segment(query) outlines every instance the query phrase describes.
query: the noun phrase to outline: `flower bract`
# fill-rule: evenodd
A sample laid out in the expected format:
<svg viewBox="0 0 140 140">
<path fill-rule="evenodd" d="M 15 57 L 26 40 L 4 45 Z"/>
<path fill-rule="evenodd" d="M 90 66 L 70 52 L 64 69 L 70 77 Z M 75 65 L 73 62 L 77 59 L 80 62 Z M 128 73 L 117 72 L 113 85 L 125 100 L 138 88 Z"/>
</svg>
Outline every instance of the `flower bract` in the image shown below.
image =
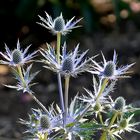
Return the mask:
<svg viewBox="0 0 140 140">
<path fill-rule="evenodd" d="M 20 46 L 19 39 L 17 43 L 17 48 L 12 51 L 10 50 L 6 44 L 5 43 L 5 48 L 6 52 L 4 53 L 0 52 L 0 55 L 6 60 L 1 60 L 0 63 L 2 64 L 11 65 L 9 66 L 14 66 L 14 67 L 18 65 L 23 65 L 28 62 L 31 61 L 32 58 L 34 58 L 37 52 L 37 51 L 32 52 L 34 53 L 28 54 L 27 53 L 31 45 L 27 46 L 28 47 L 24 50 L 22 50 Z"/>
<path fill-rule="evenodd" d="M 79 48 L 79 43 L 76 47 L 73 52 L 67 53 L 66 50 L 66 45 L 65 43 L 62 50 L 62 54 L 60 58 L 61 60 L 59 64 L 57 61 L 57 59 L 54 48 L 49 45 L 48 44 L 48 49 L 43 49 L 40 51 L 42 55 L 44 58 L 41 62 L 45 63 L 46 65 L 44 67 L 53 71 L 57 73 L 60 73 L 65 76 L 67 75 L 72 76 L 77 76 L 77 74 L 79 74 L 87 70 L 88 69 L 88 65 L 86 64 L 89 62 L 89 58 L 88 61 L 85 57 L 85 56 L 87 53 L 87 51 L 86 51 L 81 54 L 80 55 L 78 50 Z"/>
<path fill-rule="evenodd" d="M 76 24 L 81 21 L 82 18 L 79 19 L 75 21 L 74 20 L 75 17 L 71 18 L 70 20 L 66 22 L 63 17 L 62 13 L 61 12 L 60 16 L 57 17 L 53 20 L 51 16 L 49 16 L 47 12 L 45 12 L 46 16 L 46 18 L 44 18 L 40 16 L 39 17 L 41 21 L 42 22 L 36 22 L 39 24 L 49 30 L 54 34 L 57 34 L 59 32 L 64 35 L 65 35 L 70 32 L 72 31 L 72 29 L 79 27 L 81 26 L 77 25 Z"/>
<path fill-rule="evenodd" d="M 130 68 L 136 63 L 134 63 L 124 66 L 117 68 L 117 56 L 116 51 L 114 51 L 113 60 L 107 61 L 106 60 L 102 52 L 103 62 L 103 66 L 102 66 L 96 62 L 97 61 L 92 60 L 93 64 L 92 66 L 92 70 L 89 70 L 89 72 L 92 72 L 90 73 L 95 74 L 101 77 L 102 78 L 115 79 L 128 77 L 130 76 L 125 75 L 130 72 L 128 72 L 129 68 Z"/>
</svg>

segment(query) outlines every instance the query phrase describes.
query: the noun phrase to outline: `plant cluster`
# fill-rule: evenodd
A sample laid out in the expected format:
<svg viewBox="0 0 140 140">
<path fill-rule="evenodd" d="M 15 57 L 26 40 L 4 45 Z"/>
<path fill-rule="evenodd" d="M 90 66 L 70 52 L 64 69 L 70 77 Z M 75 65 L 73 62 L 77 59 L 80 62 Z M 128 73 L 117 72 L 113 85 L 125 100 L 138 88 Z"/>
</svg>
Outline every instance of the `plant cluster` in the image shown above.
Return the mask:
<svg viewBox="0 0 140 140">
<path fill-rule="evenodd" d="M 78 24 L 82 19 L 74 20 L 75 16 L 68 21 L 65 21 L 62 14 L 54 19 L 46 13 L 46 17 L 44 18 L 39 15 L 40 21 L 38 24 L 46 28 L 52 33 L 57 36 L 57 43 L 55 48 L 48 44 L 47 43 L 47 48 L 36 51 L 30 54 L 28 52 L 29 46 L 24 50 L 21 49 L 19 41 L 18 39 L 17 46 L 18 47 L 11 51 L 5 43 L 5 53 L 0 52 L 0 55 L 4 58 L 1 62 L 1 64 L 9 65 L 12 69 L 14 76 L 17 81 L 17 85 L 4 85 L 10 88 L 13 88 L 24 93 L 27 93 L 38 103 L 39 107 L 38 109 L 32 109 L 32 114 L 29 115 L 28 121 L 20 119 L 20 123 L 21 123 L 27 126 L 27 131 L 25 132 L 31 135 L 26 139 L 39 140 L 92 140 L 98 133 L 98 140 L 115 140 L 120 139 L 123 132 L 131 132 L 133 131 L 138 132 L 135 127 L 140 123 L 133 121 L 135 111 L 139 109 L 127 104 L 123 97 L 117 97 L 114 101 L 109 94 L 114 91 L 114 88 L 119 79 L 128 77 L 129 70 L 135 63 L 119 67 L 117 65 L 117 56 L 116 51 L 114 51 L 113 60 L 107 61 L 102 52 L 101 54 L 104 62 L 99 63 L 94 60 L 97 55 L 90 58 L 87 57 L 87 50 L 80 54 L 79 48 L 79 44 L 75 47 L 73 51 L 67 52 L 67 46 L 65 42 L 62 46 L 61 39 L 61 35 L 66 35 L 74 29 L 80 27 Z M 56 73 L 58 81 L 58 92 L 60 99 L 61 106 L 55 105 L 53 104 L 46 108 L 35 96 L 35 92 L 30 88 L 36 84 L 32 82 L 35 77 L 39 72 L 31 73 L 33 59 L 37 54 L 41 54 L 42 58 L 39 62 L 44 64 L 44 68 L 48 69 L 55 73 Z M 71 77 L 77 78 L 78 74 L 85 72 L 90 73 L 93 77 L 93 92 L 85 88 L 84 87 L 85 93 L 81 94 L 75 96 L 73 100 L 69 104 L 69 86 Z M 64 80 L 64 90 L 62 87 L 62 77 Z"/>
</svg>

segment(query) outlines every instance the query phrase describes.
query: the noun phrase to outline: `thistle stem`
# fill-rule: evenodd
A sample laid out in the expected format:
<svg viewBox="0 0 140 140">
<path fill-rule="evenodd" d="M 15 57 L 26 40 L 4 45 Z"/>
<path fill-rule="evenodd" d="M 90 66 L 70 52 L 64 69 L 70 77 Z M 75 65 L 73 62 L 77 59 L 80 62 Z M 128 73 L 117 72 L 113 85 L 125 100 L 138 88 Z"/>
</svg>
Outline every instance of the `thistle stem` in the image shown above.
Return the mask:
<svg viewBox="0 0 140 140">
<path fill-rule="evenodd" d="M 57 49 L 56 47 L 57 51 L 56 49 L 57 53 L 57 60 L 60 65 L 60 51 L 61 39 L 61 33 L 59 31 L 57 34 Z"/>
<path fill-rule="evenodd" d="M 26 87 L 26 85 L 23 74 L 22 70 L 20 65 L 17 66 L 18 73 L 21 79 L 23 86 Z"/>
<path fill-rule="evenodd" d="M 99 112 L 98 114 L 100 121 L 102 125 L 104 124 L 103 121 L 102 114 Z"/>
<path fill-rule="evenodd" d="M 104 131 L 101 136 L 99 140 L 107 140 L 107 137 L 106 139 L 107 135 L 105 131 Z"/>
<path fill-rule="evenodd" d="M 105 88 L 108 82 L 108 79 L 106 77 L 103 81 L 102 85 L 100 89 L 96 98 L 96 101 L 99 99 Z"/>
<path fill-rule="evenodd" d="M 108 127 L 109 128 L 113 125 L 118 115 L 118 111 L 117 113 L 116 111 L 112 118 Z"/>
<path fill-rule="evenodd" d="M 64 103 L 64 99 L 63 95 L 62 86 L 61 74 L 59 72 L 57 75 L 58 83 L 58 87 L 60 99 L 61 107 L 63 114 L 65 112 Z M 57 59 L 57 60 L 60 65 L 60 52 L 61 38 L 61 34 L 59 31 L 57 34 L 57 49 L 56 47 Z"/>
<path fill-rule="evenodd" d="M 34 95 L 30 92 L 29 94 L 32 98 L 33 99 L 34 99 L 39 106 L 43 109 L 45 113 L 49 114 L 48 110 L 46 108 Z"/>
<path fill-rule="evenodd" d="M 68 111 L 68 96 L 69 86 L 70 76 L 65 76 L 65 110 L 64 115 L 65 113 L 64 118 L 65 121 L 63 122 L 66 122 L 66 119 Z"/>
<path fill-rule="evenodd" d="M 64 100 L 62 88 L 62 83 L 61 76 L 58 72 L 57 76 L 58 82 L 58 87 L 60 99 L 61 107 L 63 114 L 65 111 L 64 104 Z"/>
<path fill-rule="evenodd" d="M 110 128 L 114 123 L 118 115 L 118 112 L 115 112 L 115 114 L 113 116 L 107 129 L 111 129 Z M 106 133 L 108 132 L 104 131 L 101 136 L 100 139 L 101 140 L 106 140 Z M 118 129 L 117 128 L 117 130 L 118 130 Z M 114 132 L 115 132 L 115 131 L 114 130 Z"/>
</svg>

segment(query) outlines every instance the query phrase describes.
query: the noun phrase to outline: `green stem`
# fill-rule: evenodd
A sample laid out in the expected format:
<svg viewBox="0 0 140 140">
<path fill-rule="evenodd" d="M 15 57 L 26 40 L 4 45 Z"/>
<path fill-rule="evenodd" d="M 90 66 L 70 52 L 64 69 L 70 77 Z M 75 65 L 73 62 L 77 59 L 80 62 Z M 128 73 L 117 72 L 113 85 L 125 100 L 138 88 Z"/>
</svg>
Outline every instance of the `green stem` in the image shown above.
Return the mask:
<svg viewBox="0 0 140 140">
<path fill-rule="evenodd" d="M 116 111 L 112 118 L 108 127 L 109 128 L 113 125 L 118 115 L 118 111 L 117 113 Z"/>
<path fill-rule="evenodd" d="M 59 31 L 57 34 L 57 60 L 60 65 L 60 52 L 61 40 L 61 33 Z"/>
<path fill-rule="evenodd" d="M 24 79 L 24 78 L 20 64 L 19 66 L 18 64 L 17 68 L 19 75 L 22 81 L 23 86 L 26 87 L 26 83 Z"/>
<path fill-rule="evenodd" d="M 96 100 L 97 102 L 103 92 L 108 82 L 108 79 L 106 77 L 103 81 L 100 91 L 99 90 L 98 94 L 96 98 Z"/>
<path fill-rule="evenodd" d="M 104 131 L 101 136 L 99 140 L 107 140 L 107 133 L 108 132 Z"/>
<path fill-rule="evenodd" d="M 70 76 L 65 76 L 65 114 L 64 112 L 65 115 L 64 116 L 65 118 L 64 119 L 66 123 L 66 119 L 68 111 L 68 98 L 69 86 Z"/>
<path fill-rule="evenodd" d="M 99 111 L 98 115 L 101 123 L 103 126 L 104 122 L 103 124 L 103 119 L 101 113 Z"/>
</svg>

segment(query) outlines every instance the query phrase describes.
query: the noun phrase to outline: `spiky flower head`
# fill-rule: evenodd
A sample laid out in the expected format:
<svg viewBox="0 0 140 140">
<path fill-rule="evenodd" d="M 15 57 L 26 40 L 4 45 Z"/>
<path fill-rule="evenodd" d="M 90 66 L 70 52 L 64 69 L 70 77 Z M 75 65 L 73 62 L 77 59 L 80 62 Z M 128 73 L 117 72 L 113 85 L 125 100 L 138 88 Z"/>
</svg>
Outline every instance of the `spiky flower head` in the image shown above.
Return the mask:
<svg viewBox="0 0 140 140">
<path fill-rule="evenodd" d="M 32 52 L 34 53 L 28 54 L 27 55 L 28 49 L 29 49 L 31 45 L 27 46 L 28 47 L 24 50 L 23 51 L 20 47 L 19 39 L 17 43 L 17 48 L 12 51 L 8 48 L 6 44 L 5 45 L 5 50 L 6 50 L 5 54 L 1 52 L 0 53 L 5 60 L 1 60 L 0 62 L 3 64 L 10 65 L 10 66 L 14 66 L 14 67 L 18 65 L 24 65 L 24 64 L 29 62 L 29 60 L 30 62 L 32 58 L 34 58 L 37 52 L 37 51 Z"/>
<path fill-rule="evenodd" d="M 133 131 L 139 133 L 140 133 L 140 132 L 135 129 L 136 126 L 140 124 L 140 122 L 135 122 L 137 123 L 132 122 L 132 120 L 134 116 L 134 114 L 133 114 L 127 118 L 124 118 L 121 120 L 120 121 L 118 125 L 118 126 L 120 129 L 118 133 L 121 134 L 123 132 L 127 131 L 128 132 L 132 132 Z"/>
<path fill-rule="evenodd" d="M 19 64 L 22 60 L 22 55 L 20 51 L 16 49 L 12 52 L 13 61 L 15 64 Z"/>
<path fill-rule="evenodd" d="M 125 105 L 126 105 L 125 100 L 123 97 L 118 97 L 115 101 L 115 105 L 114 106 L 115 110 L 116 110 L 120 111 L 124 109 Z"/>
<path fill-rule="evenodd" d="M 50 121 L 47 115 L 42 115 L 40 119 L 40 125 L 42 129 L 48 129 L 50 126 Z"/>
<path fill-rule="evenodd" d="M 115 69 L 115 63 L 114 65 L 113 61 L 108 61 L 104 69 L 104 74 L 106 77 L 110 77 L 114 75 Z"/>
<path fill-rule="evenodd" d="M 72 29 L 79 27 L 81 26 L 76 25 L 77 23 L 81 21 L 82 18 L 75 21 L 73 21 L 75 17 L 71 18 L 67 23 L 64 19 L 62 14 L 61 12 L 60 16 L 57 17 L 53 20 L 51 16 L 49 16 L 47 12 L 45 12 L 46 16 L 46 18 L 44 18 L 40 16 L 39 17 L 41 21 L 42 22 L 36 22 L 39 24 L 49 30 L 54 34 L 57 34 L 58 32 L 64 35 L 65 35 L 70 32 L 72 31 Z"/>
<path fill-rule="evenodd" d="M 54 30 L 58 32 L 60 32 L 64 29 L 65 23 L 65 22 L 62 16 L 57 17 L 54 21 Z"/>
<path fill-rule="evenodd" d="M 76 47 L 73 52 L 67 53 L 66 50 L 66 44 L 64 44 L 62 49 L 62 53 L 60 59 L 60 63 L 58 63 L 57 58 L 57 54 L 56 56 L 54 48 L 49 45 L 48 44 L 48 49 L 43 49 L 40 51 L 42 55 L 45 59 L 44 58 L 41 62 L 45 63 L 46 65 L 44 67 L 58 73 L 60 73 L 64 76 L 68 75 L 71 76 L 77 76 L 77 74 L 81 73 L 87 70 L 88 69 L 88 65 L 87 65 L 90 60 L 91 59 L 86 60 L 88 59 L 84 58 L 87 53 L 87 51 L 86 51 L 81 54 L 77 53 L 80 51 L 78 51 L 79 47 L 79 43 Z"/>
<path fill-rule="evenodd" d="M 32 113 L 29 115 L 29 119 L 28 121 L 21 119 L 20 118 L 20 123 L 27 126 L 27 130 L 26 132 L 33 134 L 33 138 L 34 137 L 37 139 L 41 138 L 39 137 L 44 137 L 44 133 L 45 135 L 47 132 L 48 138 L 48 140 L 51 140 L 51 137 L 55 138 L 55 136 L 53 134 L 54 130 L 56 133 L 56 131 L 61 129 L 62 127 L 62 115 L 60 111 L 60 109 L 57 105 L 55 109 L 52 104 L 47 111 L 48 113 L 41 112 L 43 111 L 39 109 L 32 109 Z"/>
<path fill-rule="evenodd" d="M 117 124 L 114 124 L 113 127 L 112 131 L 109 135 L 111 139 L 112 138 L 116 140 L 119 138 L 120 139 L 122 139 L 121 134 L 127 132 L 135 132 L 140 133 L 137 129 L 136 131 L 136 125 L 137 127 L 140 123 L 138 122 L 134 123 L 133 121 L 132 123 L 132 120 L 134 116 L 134 114 L 130 115 L 132 116 L 128 116 L 125 118 L 122 117 L 121 119 L 117 121 Z"/>
<path fill-rule="evenodd" d="M 64 72 L 69 73 L 73 71 L 74 65 L 73 61 L 71 57 L 68 57 L 63 61 L 62 66 L 62 71 L 66 71 Z"/>
<path fill-rule="evenodd" d="M 107 61 L 106 60 L 102 52 L 103 62 L 103 66 L 99 65 L 96 61 L 92 60 L 93 64 L 91 67 L 92 70 L 88 70 L 90 73 L 98 75 L 102 78 L 112 79 L 115 80 L 115 79 L 128 77 L 130 77 L 125 74 L 129 73 L 128 70 L 128 69 L 132 67 L 135 63 L 133 63 L 129 65 L 123 66 L 119 68 L 117 68 L 117 56 L 116 51 L 114 51 L 113 60 Z"/>
</svg>

